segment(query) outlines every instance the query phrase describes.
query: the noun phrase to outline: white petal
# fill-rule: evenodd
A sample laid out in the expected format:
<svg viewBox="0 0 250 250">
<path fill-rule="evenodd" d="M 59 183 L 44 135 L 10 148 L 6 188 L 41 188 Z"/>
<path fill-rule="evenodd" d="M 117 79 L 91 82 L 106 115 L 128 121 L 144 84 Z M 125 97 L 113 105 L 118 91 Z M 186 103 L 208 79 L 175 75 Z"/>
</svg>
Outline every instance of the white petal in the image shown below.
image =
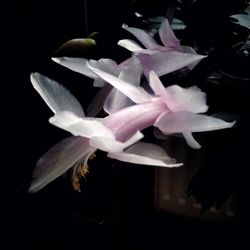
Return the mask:
<svg viewBox="0 0 250 250">
<path fill-rule="evenodd" d="M 61 58 L 52 58 L 53 61 L 71 70 L 89 77 L 95 80 L 96 76 L 87 66 L 87 59 L 83 58 L 64 57 L 59 57 Z"/>
<path fill-rule="evenodd" d="M 89 63 L 91 66 L 105 72 L 113 75 L 118 76 L 120 72 L 120 70 L 117 64 L 114 60 L 106 58 L 104 58 L 97 60 L 90 60 Z"/>
<path fill-rule="evenodd" d="M 166 47 L 170 47 L 178 49 L 180 48 L 180 44 L 173 31 L 171 28 L 167 19 L 165 19 L 161 24 L 159 31 L 159 35 L 162 42 Z"/>
<path fill-rule="evenodd" d="M 129 64 L 121 67 L 121 71 L 119 74 L 119 78 L 124 81 L 129 83 L 135 86 L 139 86 L 141 78 L 142 72 L 142 67 L 139 60 L 136 56 L 133 56 L 129 62 Z"/>
<path fill-rule="evenodd" d="M 58 113 L 54 116 L 49 119 L 49 122 L 52 124 L 69 132 L 76 136 L 80 136 L 88 138 L 95 136 L 99 136 L 114 139 L 115 137 L 111 130 L 106 127 L 101 123 L 101 119 L 89 118 L 81 118 L 70 112 L 65 111 L 65 112 Z"/>
<path fill-rule="evenodd" d="M 128 25 L 123 24 L 122 27 L 123 28 L 134 35 L 147 49 L 156 49 L 160 47 L 159 45 L 151 35 L 145 31 L 141 29 L 130 27 L 126 26 Z"/>
<path fill-rule="evenodd" d="M 198 87 L 194 86 L 187 88 L 183 88 L 177 85 L 173 85 L 168 87 L 167 87 L 162 95 L 163 100 L 172 112 L 187 111 L 195 113 L 203 113 L 207 111 L 208 110 L 208 106 L 206 104 L 206 94 L 199 89 Z"/>
<path fill-rule="evenodd" d="M 104 136 L 102 137 L 92 137 L 89 142 L 91 146 L 99 149 L 103 151 L 110 152 L 118 152 L 122 151 L 126 148 L 130 146 L 138 141 L 143 138 L 143 134 L 139 131 L 137 131 L 134 135 L 125 142 L 120 142 L 114 139 L 114 140 L 111 139 Z"/>
<path fill-rule="evenodd" d="M 121 71 L 118 78 L 134 86 L 139 86 L 142 72 L 142 69 L 139 61 L 134 55 L 130 61 L 128 65 L 124 66 L 121 67 Z M 127 96 L 122 93 L 114 88 L 111 92 L 106 100 L 104 105 L 104 109 L 108 114 L 112 114 L 122 109 L 123 108 L 130 106 L 134 104 L 134 102 L 130 100 Z"/>
<path fill-rule="evenodd" d="M 70 111 L 81 117 L 84 117 L 84 112 L 80 104 L 74 96 L 64 87 L 55 81 L 46 77 L 41 74 L 37 73 L 32 73 L 31 76 L 31 81 L 33 86 L 44 100 L 46 103 L 54 113 L 56 113 L 64 111 Z"/>
<path fill-rule="evenodd" d="M 178 167 L 182 165 L 182 163 L 176 163 L 176 161 L 167 155 L 167 154 L 164 149 L 156 145 L 149 143 L 147 143 L 139 142 L 129 148 L 124 152 L 114 153 L 110 153 L 109 152 L 108 157 L 122 161 L 136 164 L 147 165 L 166 167 Z"/>
<path fill-rule="evenodd" d="M 142 103 L 150 101 L 151 97 L 143 88 L 134 86 L 133 85 L 114 76 L 98 69 L 93 67 L 89 65 L 90 68 L 100 77 L 104 80 L 109 83 L 118 90 L 128 97 L 133 101 L 136 103 Z"/>
<path fill-rule="evenodd" d="M 201 147 L 201 146 L 194 138 L 192 134 L 193 133 L 188 132 L 184 132 L 183 135 L 188 145 L 192 148 L 196 149 L 200 149 Z"/>
<path fill-rule="evenodd" d="M 152 89 L 156 95 L 162 96 L 160 95 L 165 95 L 166 90 L 165 89 L 165 88 L 157 75 L 154 71 L 150 71 L 149 74 L 149 84 Z"/>
<path fill-rule="evenodd" d="M 36 165 L 36 167 L 33 173 L 33 179 L 30 187 L 29 192 L 33 193 L 38 191 L 68 170 L 70 168 L 80 159 L 86 155 L 88 155 L 92 150 L 93 152 L 96 150 L 89 146 L 88 142 L 86 139 L 79 137 L 70 137 L 60 142 L 54 146 L 43 156 L 39 160 Z"/>
<path fill-rule="evenodd" d="M 155 53 L 151 50 L 147 49 L 143 49 L 139 44 L 132 40 L 128 39 L 123 39 L 119 41 L 118 44 L 119 45 L 134 53 L 139 53 L 150 54 Z"/>
<path fill-rule="evenodd" d="M 226 122 L 220 119 L 201 114 L 196 114 L 189 112 L 176 112 L 178 113 L 174 113 L 164 114 L 164 113 L 159 117 L 154 125 L 160 129 L 163 133 L 173 133 L 196 132 L 200 132 L 216 130 L 228 128 L 230 128 L 236 123 L 234 122 Z"/>
<path fill-rule="evenodd" d="M 156 73 L 159 77 L 166 74 L 177 70 L 187 66 L 204 58 L 205 56 L 193 54 L 185 53 L 174 51 L 161 51 L 151 55 L 139 54 L 138 57 L 142 65 L 143 65 L 144 73 L 147 76 L 150 71 L 152 70 L 156 72 Z"/>
<path fill-rule="evenodd" d="M 112 90 L 106 99 L 104 103 L 103 108 L 107 114 L 113 114 L 118 111 L 122 109 L 130 106 L 134 104 L 134 102 L 129 99 L 129 98 L 119 91 L 114 88 Z"/>
</svg>

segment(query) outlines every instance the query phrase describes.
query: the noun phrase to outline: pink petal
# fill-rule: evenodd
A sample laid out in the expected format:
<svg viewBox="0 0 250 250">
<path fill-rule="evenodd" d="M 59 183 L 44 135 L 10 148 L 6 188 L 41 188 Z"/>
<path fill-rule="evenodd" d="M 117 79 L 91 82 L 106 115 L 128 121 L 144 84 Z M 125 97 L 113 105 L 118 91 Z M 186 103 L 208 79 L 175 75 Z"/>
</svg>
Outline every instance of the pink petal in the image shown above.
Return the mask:
<svg viewBox="0 0 250 250">
<path fill-rule="evenodd" d="M 156 120 L 160 114 L 166 110 L 166 106 L 161 102 L 154 101 L 154 102 L 136 105 L 131 106 L 121 110 L 103 119 L 103 121 L 106 127 L 110 128 L 115 134 L 117 140 L 122 141 L 126 140 L 137 131 L 153 125 Z"/>
<path fill-rule="evenodd" d="M 150 71 L 149 74 L 149 84 L 152 89 L 153 90 L 155 94 L 160 96 L 165 95 L 166 90 L 156 73 L 154 71 Z"/>
<path fill-rule="evenodd" d="M 71 70 L 89 77 L 93 79 L 97 77 L 96 76 L 87 66 L 87 59 L 81 58 L 63 57 L 59 58 L 52 58 L 53 61 Z"/>
<path fill-rule="evenodd" d="M 162 94 L 162 99 L 166 104 L 172 112 L 187 111 L 195 113 L 203 113 L 207 111 L 208 110 L 208 106 L 206 104 L 206 94 L 199 89 L 198 87 L 194 86 L 187 88 L 183 88 L 177 85 L 174 85 L 170 86 L 165 89 L 165 93 Z"/>
<path fill-rule="evenodd" d="M 118 90 L 128 97 L 133 101 L 136 103 L 142 103 L 150 101 L 151 97 L 143 88 L 134 86 L 125 81 L 122 80 L 117 77 L 105 72 L 93 67 L 90 64 L 89 66 L 93 71 L 95 73 L 104 80 L 109 83 Z"/>
<path fill-rule="evenodd" d="M 89 146 L 88 142 L 86 139 L 79 137 L 70 137 L 65 139 L 54 146 L 46 153 L 39 160 L 36 165 L 36 167 L 33 173 L 33 179 L 30 187 L 29 192 L 33 193 L 38 191 L 48 184 L 61 175 L 74 165 L 77 161 L 87 155 L 92 151 L 94 152 L 96 150 Z"/>
<path fill-rule="evenodd" d="M 184 164 L 180 163 L 176 163 L 176 161 L 167 155 L 167 154 L 164 149 L 156 145 L 149 143 L 147 143 L 139 142 L 134 145 L 128 148 L 125 152 L 111 153 L 108 154 L 108 157 L 122 161 L 136 164 L 147 165 L 166 167 L 178 167 Z"/>
<path fill-rule="evenodd" d="M 162 132 L 168 134 L 172 133 L 199 132 L 209 131 L 230 128 L 236 123 L 234 122 L 226 122 L 220 119 L 201 114 L 196 114 L 189 112 L 188 112 L 182 111 L 184 112 L 170 113 L 163 113 L 157 120 L 154 125 L 159 128 Z"/>
<path fill-rule="evenodd" d="M 151 35 L 145 31 L 141 29 L 129 27 L 127 25 L 123 24 L 122 27 L 123 28 L 134 35 L 147 49 L 156 49 L 160 47 L 159 45 Z"/>
<path fill-rule="evenodd" d="M 180 49 L 180 44 L 173 31 L 169 24 L 168 20 L 166 18 L 161 24 L 159 31 L 159 35 L 162 42 L 166 47 L 171 47 L 176 49 L 176 50 Z"/>
<path fill-rule="evenodd" d="M 81 117 L 85 117 L 84 112 L 80 104 L 77 100 L 66 88 L 55 81 L 42 75 L 43 74 L 36 73 L 32 73 L 31 76 L 31 81 L 33 86 L 44 100 L 46 103 L 54 113 L 57 113 L 63 111 L 70 111 L 76 114 Z"/>
<path fill-rule="evenodd" d="M 175 51 L 161 51 L 151 55 L 139 54 L 138 57 L 142 65 L 143 65 L 144 73 L 147 76 L 150 71 L 152 70 L 156 72 L 156 73 L 159 77 L 166 74 L 177 70 L 187 66 L 204 58 L 205 56 L 186 53 L 179 52 Z"/>
<path fill-rule="evenodd" d="M 107 138 L 114 139 L 115 137 L 112 131 L 106 127 L 101 123 L 101 119 L 89 118 L 81 118 L 70 112 L 65 111 L 65 112 L 58 113 L 54 116 L 49 119 L 49 122 L 54 125 L 71 133 L 76 136 L 80 136 L 84 137 L 89 138 L 96 136 L 103 136 Z"/>
<path fill-rule="evenodd" d="M 121 142 L 114 139 L 114 140 L 111 139 L 104 136 L 92 137 L 89 142 L 91 146 L 99 149 L 103 151 L 110 152 L 118 152 L 122 151 L 126 148 L 130 146 L 138 141 L 143 138 L 143 134 L 139 131 L 136 131 L 136 133 L 126 141 L 125 142 Z"/>
</svg>

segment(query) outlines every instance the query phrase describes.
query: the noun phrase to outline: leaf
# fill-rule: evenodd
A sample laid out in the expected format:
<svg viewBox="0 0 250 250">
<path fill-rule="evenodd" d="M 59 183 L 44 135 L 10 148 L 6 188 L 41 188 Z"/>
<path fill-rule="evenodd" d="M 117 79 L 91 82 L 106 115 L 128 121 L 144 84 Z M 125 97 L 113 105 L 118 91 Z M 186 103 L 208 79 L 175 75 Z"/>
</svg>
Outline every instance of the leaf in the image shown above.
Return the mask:
<svg viewBox="0 0 250 250">
<path fill-rule="evenodd" d="M 89 49 L 95 45 L 96 45 L 96 41 L 94 39 L 90 38 L 75 38 L 77 39 L 73 39 L 66 42 L 62 45 L 55 51 L 53 56 L 56 57 L 68 56 L 73 57 L 77 57 L 84 56 Z M 92 35 L 91 33 L 90 37 Z"/>
</svg>

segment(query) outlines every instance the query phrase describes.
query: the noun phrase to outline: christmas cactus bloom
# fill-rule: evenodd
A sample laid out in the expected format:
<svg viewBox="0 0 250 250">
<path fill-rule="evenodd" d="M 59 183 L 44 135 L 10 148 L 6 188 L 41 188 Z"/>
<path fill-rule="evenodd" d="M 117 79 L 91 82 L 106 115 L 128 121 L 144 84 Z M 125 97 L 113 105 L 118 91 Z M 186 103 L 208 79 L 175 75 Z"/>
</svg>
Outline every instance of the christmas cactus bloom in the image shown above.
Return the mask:
<svg viewBox="0 0 250 250">
<path fill-rule="evenodd" d="M 79 178 L 87 173 L 88 169 L 87 162 L 97 149 L 108 152 L 108 157 L 133 163 L 166 167 L 177 167 L 183 165 L 180 163 L 176 163 L 161 147 L 148 143 L 137 142 L 144 136 L 139 130 L 151 125 L 154 120 L 164 111 L 164 105 L 156 101 L 150 99 L 154 99 L 141 88 L 127 85 L 124 87 L 128 90 L 123 91 L 135 102 L 141 102 L 141 105 L 135 105 L 121 110 L 105 118 L 92 118 L 86 117 L 80 104 L 72 94 L 61 85 L 54 81 L 38 73 L 33 73 L 31 76 L 31 81 L 34 87 L 54 113 L 54 116 L 49 119 L 50 123 L 67 131 L 74 135 L 58 143 L 40 158 L 33 173 L 33 179 L 30 187 L 29 192 L 37 192 L 45 186 L 68 170 L 73 167 L 72 183 L 75 190 L 80 191 Z M 139 117 L 143 109 L 143 117 Z M 124 81 L 116 77 L 119 81 Z"/>
<path fill-rule="evenodd" d="M 235 122 L 226 122 L 217 118 L 202 114 L 208 110 L 208 106 L 206 104 L 206 94 L 201 91 L 198 87 L 194 86 L 186 89 L 176 85 L 165 88 L 154 71 L 149 71 L 149 84 L 155 94 L 152 95 L 146 92 L 143 88 L 132 85 L 114 76 L 93 67 L 89 66 L 93 71 L 132 100 L 136 104 L 130 107 L 123 109 L 116 113 L 105 118 L 105 123 L 107 127 L 112 126 L 113 131 L 116 131 L 119 138 L 123 140 L 126 138 L 125 134 L 131 134 L 135 133 L 135 129 L 140 130 L 153 125 L 158 128 L 165 134 L 181 133 L 186 140 L 187 144 L 193 148 L 200 148 L 199 143 L 193 138 L 192 133 L 195 132 L 201 132 L 228 128 L 232 127 Z M 119 135 L 119 131 L 123 131 L 122 135 Z M 118 122 L 123 118 L 122 122 Z"/>
<path fill-rule="evenodd" d="M 141 29 L 137 28 L 129 27 L 124 24 L 122 27 L 126 30 L 132 34 L 143 44 L 145 48 L 142 48 L 139 44 L 132 40 L 128 39 L 119 40 L 118 44 L 136 54 L 139 59 L 144 71 L 144 75 L 148 76 L 148 74 L 151 70 L 155 71 L 158 76 L 161 76 L 174 71 L 180 69 L 184 67 L 192 67 L 206 56 L 198 55 L 190 46 L 182 46 L 176 37 L 174 33 L 169 24 L 166 18 L 161 24 L 159 31 L 159 36 L 163 45 L 158 44 L 151 34 Z M 124 64 L 128 63 L 126 60 Z"/>
</svg>

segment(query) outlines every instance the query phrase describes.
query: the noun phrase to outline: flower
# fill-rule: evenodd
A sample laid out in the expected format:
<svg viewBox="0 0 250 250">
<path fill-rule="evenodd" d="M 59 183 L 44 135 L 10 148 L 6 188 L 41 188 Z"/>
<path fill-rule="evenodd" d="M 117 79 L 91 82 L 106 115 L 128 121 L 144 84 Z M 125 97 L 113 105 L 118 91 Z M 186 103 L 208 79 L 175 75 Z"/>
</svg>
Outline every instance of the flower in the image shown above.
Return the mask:
<svg viewBox="0 0 250 250">
<path fill-rule="evenodd" d="M 159 30 L 159 34 L 161 41 L 163 45 L 158 44 L 158 43 L 152 36 L 152 35 L 141 29 L 130 27 L 124 24 L 122 27 L 129 32 L 135 36 L 146 48 L 142 48 L 138 43 L 129 39 L 124 39 L 119 41 L 118 44 L 136 54 L 140 61 L 143 66 L 144 73 L 147 77 L 151 70 L 155 71 L 158 76 L 161 76 L 174 71 L 188 66 L 192 68 L 195 65 L 202 59 L 206 56 L 196 54 L 196 53 L 191 47 L 187 46 L 182 46 L 176 37 L 169 24 L 166 18 L 161 24 Z M 123 64 L 129 63 L 126 60 Z"/>
<path fill-rule="evenodd" d="M 142 122 L 135 122 L 124 128 L 128 121 L 133 121 L 135 116 L 137 115 L 136 110 L 140 111 L 148 106 L 148 110 L 153 109 L 155 111 L 161 110 L 161 105 L 158 106 L 150 103 L 141 107 L 137 105 L 132 106 L 133 110 L 127 108 L 105 118 L 93 118 L 85 117 L 84 112 L 80 104 L 72 94 L 61 85 L 54 81 L 38 73 L 33 73 L 31 76 L 31 81 L 34 87 L 54 113 L 55 115 L 49 119 L 50 123 L 67 131 L 74 135 L 60 142 L 53 147 L 43 156 L 37 162 L 29 192 L 37 192 L 72 167 L 73 169 L 72 183 L 74 188 L 79 191 L 80 189 L 79 182 L 79 178 L 87 173 L 87 161 L 94 153 L 98 149 L 108 152 L 109 157 L 118 159 L 134 163 L 172 167 L 182 166 L 182 163 L 177 163 L 171 158 L 167 154 L 163 149 L 155 145 L 148 143 L 136 143 L 144 136 L 139 130 L 149 124 L 146 118 L 143 125 Z M 140 89 L 135 87 L 135 91 L 126 87 L 130 97 L 135 97 L 134 100 L 145 102 L 149 96 Z M 155 117 L 161 113 L 159 111 L 152 115 Z"/>
<path fill-rule="evenodd" d="M 217 118 L 202 114 L 208 110 L 208 106 L 206 104 L 206 94 L 201 91 L 198 87 L 194 86 L 186 89 L 176 85 L 173 85 L 166 88 L 164 87 L 156 73 L 152 71 L 149 72 L 149 84 L 155 95 L 148 94 L 143 88 L 134 86 L 116 77 L 98 69 L 89 66 L 96 74 L 116 88 L 137 104 L 123 109 L 116 113 L 105 118 L 108 121 L 106 126 L 109 126 L 110 122 L 117 123 L 117 129 L 123 132 L 123 136 L 126 130 L 134 130 L 133 123 L 137 124 L 136 128 L 140 130 L 153 125 L 160 129 L 165 134 L 182 133 L 188 145 L 194 148 L 200 148 L 199 143 L 193 138 L 192 133 L 195 132 L 201 132 L 229 128 L 233 126 L 236 122 L 226 122 Z M 125 117 L 124 121 L 119 123 L 119 121 L 123 117 Z"/>
</svg>

